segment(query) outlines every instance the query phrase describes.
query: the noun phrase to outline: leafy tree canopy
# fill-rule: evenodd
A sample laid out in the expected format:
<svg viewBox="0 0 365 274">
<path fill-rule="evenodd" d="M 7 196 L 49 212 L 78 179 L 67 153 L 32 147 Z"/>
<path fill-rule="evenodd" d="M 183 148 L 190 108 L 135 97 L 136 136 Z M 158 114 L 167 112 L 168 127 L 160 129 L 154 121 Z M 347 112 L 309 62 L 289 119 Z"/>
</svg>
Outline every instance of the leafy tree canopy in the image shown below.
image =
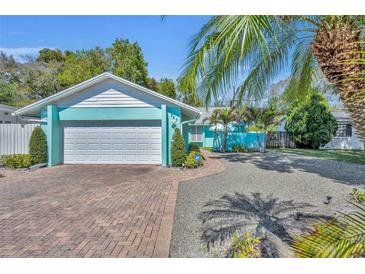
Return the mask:
<svg viewBox="0 0 365 274">
<path fill-rule="evenodd" d="M 332 115 L 325 97 L 320 94 L 318 90 L 313 90 L 311 94 L 307 97 L 305 101 L 296 101 L 289 106 L 288 114 L 286 120 L 285 128 L 297 144 L 304 147 L 310 147 L 316 149 L 330 141 L 337 131 L 337 122 L 334 116 Z"/>
<path fill-rule="evenodd" d="M 171 79 L 161 78 L 160 82 L 152 78 L 148 78 L 147 63 L 144 58 L 142 51 L 138 43 L 132 43 L 125 39 L 116 39 L 110 48 L 103 48 L 97 47 L 93 49 L 75 51 L 45 48 L 40 51 L 37 58 L 26 57 L 20 62 L 0 51 L 0 103 L 10 105 L 21 107 L 35 101 L 49 96 L 55 93 L 93 77 L 106 71 L 110 71 L 118 76 L 156 91 L 173 98 L 177 97 L 174 83 Z"/>
</svg>

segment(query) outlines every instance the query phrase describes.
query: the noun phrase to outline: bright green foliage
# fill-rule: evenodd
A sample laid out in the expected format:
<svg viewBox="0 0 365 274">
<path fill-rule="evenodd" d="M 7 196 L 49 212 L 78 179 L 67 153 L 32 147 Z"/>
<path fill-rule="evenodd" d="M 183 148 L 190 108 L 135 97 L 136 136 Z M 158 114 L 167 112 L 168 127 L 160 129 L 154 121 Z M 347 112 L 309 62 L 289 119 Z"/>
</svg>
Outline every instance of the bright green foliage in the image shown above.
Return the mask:
<svg viewBox="0 0 365 274">
<path fill-rule="evenodd" d="M 251 232 L 247 232 L 240 236 L 238 233 L 233 234 L 230 245 L 230 249 L 231 257 L 234 258 L 257 258 L 261 257 L 261 254 L 260 245 L 263 240 L 259 237 L 253 236 Z"/>
<path fill-rule="evenodd" d="M 31 157 L 31 160 L 32 164 L 46 163 L 47 161 L 47 143 L 46 136 L 42 129 L 40 127 L 36 127 L 33 131 L 30 139 L 29 146 L 29 153 Z"/>
<path fill-rule="evenodd" d="M 197 144 L 193 143 L 190 143 L 189 146 L 189 152 L 193 151 L 200 152 L 200 148 Z"/>
<path fill-rule="evenodd" d="M 36 59 L 37 62 L 42 63 L 48 63 L 46 64 L 53 62 L 63 62 L 65 58 L 65 56 L 60 49 L 54 49 L 44 48 L 39 51 L 39 55 Z"/>
<path fill-rule="evenodd" d="M 302 147 L 309 147 L 317 150 L 322 145 L 328 143 L 334 136 L 338 128 L 336 119 L 332 114 L 324 97 L 317 92 L 313 92 L 306 101 L 302 102 L 297 101 L 290 106 L 286 120 L 285 128 L 286 130 L 297 144 Z"/>
<path fill-rule="evenodd" d="M 112 47 L 107 49 L 108 52 L 112 60 L 112 73 L 116 75 L 125 79 L 143 86 L 148 87 L 148 78 L 147 63 L 144 59 L 142 51 L 138 43 L 130 43 L 128 39 L 116 39 L 113 44 Z"/>
<path fill-rule="evenodd" d="M 105 49 L 98 47 L 92 49 L 75 51 L 54 49 L 45 48 L 39 51 L 39 56 L 35 59 L 29 58 L 25 58 L 20 62 L 0 51 L 0 103 L 7 104 L 20 107 L 49 96 L 55 93 L 96 76 L 104 72 L 109 71 L 125 79 L 147 87 L 147 63 L 144 59 L 141 49 L 137 43 L 131 43 L 127 40 L 116 39 L 112 46 Z M 171 92 L 170 81 L 164 81 L 161 91 L 169 96 Z"/>
<path fill-rule="evenodd" d="M 304 234 L 299 236 L 292 242 L 292 246 L 295 252 L 296 256 L 310 258 L 341 258 L 362 257 L 365 251 L 365 207 L 358 204 L 351 204 L 357 208 L 357 210 L 347 214 L 342 213 L 339 218 L 326 221 L 320 221 L 315 224 L 314 227 Z"/>
<path fill-rule="evenodd" d="M 16 154 L 12 155 L 5 155 L 1 157 L 1 162 L 5 167 L 12 168 L 27 168 L 31 166 L 32 164 L 31 160 L 31 156 L 28 154 Z"/>
<path fill-rule="evenodd" d="M 74 85 L 89 79 L 102 73 L 109 70 L 110 66 L 110 62 L 106 54 L 105 50 L 97 47 L 98 48 L 87 50 L 82 50 L 74 52 L 68 51 L 65 54 L 65 60 L 63 65 L 63 69 L 59 76 L 60 83 L 62 87 L 66 88 Z"/>
<path fill-rule="evenodd" d="M 351 194 L 355 200 L 357 202 L 361 203 L 365 202 L 365 191 L 362 191 L 358 189 L 354 188 L 353 189 L 353 190 Z"/>
<path fill-rule="evenodd" d="M 176 98 L 176 93 L 175 86 L 174 82 L 170 79 L 166 78 L 161 78 L 159 82 L 157 83 L 157 87 L 156 91 L 159 93 L 174 99 Z"/>
<path fill-rule="evenodd" d="M 171 157 L 172 165 L 175 166 L 182 166 L 186 159 L 186 157 L 185 146 L 183 137 L 182 137 L 180 129 L 176 128 L 172 138 L 171 151 Z"/>
<path fill-rule="evenodd" d="M 200 152 L 192 151 L 191 151 L 186 159 L 185 163 L 185 167 L 190 168 L 196 168 L 204 165 L 204 161 L 202 156 Z M 200 160 L 196 160 L 195 158 L 196 156 L 200 156 Z"/>
</svg>

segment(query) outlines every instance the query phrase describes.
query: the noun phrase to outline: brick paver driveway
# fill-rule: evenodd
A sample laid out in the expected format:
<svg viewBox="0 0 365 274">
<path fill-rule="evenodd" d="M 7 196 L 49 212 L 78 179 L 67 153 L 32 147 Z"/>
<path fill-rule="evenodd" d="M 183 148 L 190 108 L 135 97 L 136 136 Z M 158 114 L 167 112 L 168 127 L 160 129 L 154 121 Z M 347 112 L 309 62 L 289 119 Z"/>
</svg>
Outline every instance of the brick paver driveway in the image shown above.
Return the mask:
<svg viewBox="0 0 365 274">
<path fill-rule="evenodd" d="M 187 171 L 181 171 L 177 169 L 168 169 L 155 166 L 127 165 L 65 165 L 28 172 L 13 174 L 0 179 L 0 257 L 168 257 L 172 223 L 174 214 L 177 188 L 177 182 L 184 180 L 202 176 L 220 171 L 224 168 L 217 160 L 209 159 L 206 166 L 199 170 Z"/>
</svg>

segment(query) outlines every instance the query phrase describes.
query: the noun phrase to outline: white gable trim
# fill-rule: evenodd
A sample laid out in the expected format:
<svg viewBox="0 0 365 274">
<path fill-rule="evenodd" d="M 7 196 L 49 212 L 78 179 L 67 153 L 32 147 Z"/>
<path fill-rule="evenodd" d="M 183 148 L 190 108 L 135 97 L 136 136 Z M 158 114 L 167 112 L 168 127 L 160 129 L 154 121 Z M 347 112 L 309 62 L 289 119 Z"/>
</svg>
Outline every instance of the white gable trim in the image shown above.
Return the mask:
<svg viewBox="0 0 365 274">
<path fill-rule="evenodd" d="M 15 115 L 22 115 L 31 110 L 44 106 L 61 99 L 76 93 L 88 87 L 107 79 L 113 79 L 117 81 L 126 85 L 130 86 L 164 100 L 178 106 L 196 113 L 200 115 L 200 110 L 186 104 L 170 98 L 166 96 L 126 80 L 107 72 L 104 73 L 83 82 L 67 89 L 50 96 L 20 109 L 15 111 Z"/>
</svg>

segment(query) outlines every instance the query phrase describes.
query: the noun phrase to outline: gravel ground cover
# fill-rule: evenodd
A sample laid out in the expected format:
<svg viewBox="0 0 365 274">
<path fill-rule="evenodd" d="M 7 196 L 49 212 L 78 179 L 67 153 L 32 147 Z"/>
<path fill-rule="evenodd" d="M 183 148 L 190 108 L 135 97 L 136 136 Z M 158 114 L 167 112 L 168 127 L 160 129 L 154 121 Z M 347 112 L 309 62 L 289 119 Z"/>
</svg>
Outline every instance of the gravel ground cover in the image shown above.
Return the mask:
<svg viewBox="0 0 365 274">
<path fill-rule="evenodd" d="M 290 154 L 284 154 L 276 152 L 270 152 L 263 154 L 256 153 L 246 154 L 215 154 L 222 162 L 226 168 L 223 172 L 213 175 L 181 183 L 179 186 L 170 253 L 170 257 L 225 257 L 230 235 L 235 231 L 251 231 L 264 237 L 264 257 L 288 257 L 292 256 L 288 243 L 294 235 L 302 232 L 317 219 L 324 218 L 329 218 L 336 215 L 338 211 L 350 211 L 353 207 L 347 202 L 352 198 L 349 194 L 353 188 L 365 188 L 365 166 L 361 165 Z"/>
</svg>

